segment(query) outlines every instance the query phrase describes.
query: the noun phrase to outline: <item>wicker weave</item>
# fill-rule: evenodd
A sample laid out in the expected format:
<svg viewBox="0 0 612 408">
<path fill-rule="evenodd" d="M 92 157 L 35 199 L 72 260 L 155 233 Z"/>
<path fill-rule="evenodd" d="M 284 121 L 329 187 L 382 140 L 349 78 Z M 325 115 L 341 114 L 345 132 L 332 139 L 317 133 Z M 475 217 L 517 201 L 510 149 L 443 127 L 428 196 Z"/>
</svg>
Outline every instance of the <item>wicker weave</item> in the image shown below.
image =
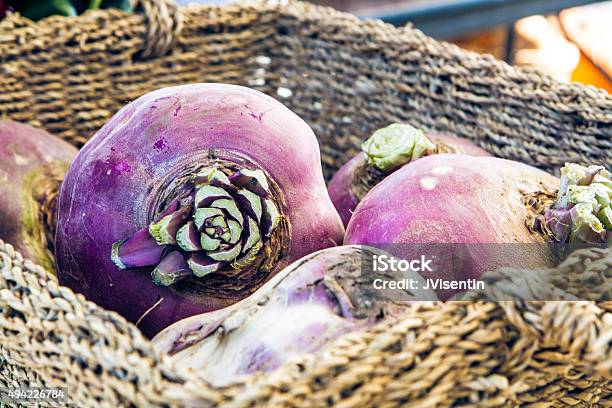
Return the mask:
<svg viewBox="0 0 612 408">
<path fill-rule="evenodd" d="M 249 85 L 279 98 L 310 123 L 320 139 L 324 167 L 327 176 L 355 152 L 362 138 L 373 129 L 393 121 L 406 121 L 430 130 L 445 131 L 470 138 L 497 155 L 552 169 L 569 160 L 612 163 L 612 97 L 593 88 L 559 83 L 536 73 L 512 68 L 489 57 L 469 53 L 431 39 L 411 28 L 394 28 L 375 21 L 362 22 L 349 15 L 299 2 L 251 3 L 222 7 L 193 6 L 179 9 L 163 2 L 142 1 L 141 13 L 131 14 L 111 10 L 92 12 L 77 18 L 52 17 L 36 24 L 13 14 L 0 23 L 0 115 L 43 127 L 80 146 L 123 104 L 155 88 L 187 82 L 227 82 Z M 384 323 L 367 332 L 349 335 L 334 342 L 319 356 L 303 356 L 270 375 L 246 377 L 227 387 L 214 388 L 201 378 L 183 378 L 173 370 L 167 357 L 158 354 L 133 325 L 77 295 L 0 241 L 0 386 L 66 387 L 72 402 L 78 406 L 174 405 L 209 406 L 224 402 L 227 406 L 400 406 L 612 406 L 612 290 L 608 284 L 612 267 L 612 249 L 591 249 L 573 253 L 558 269 L 533 272 L 534 284 L 578 294 L 588 284 L 598 296 L 591 302 L 487 302 L 483 292 L 478 301 L 418 305 L 400 321 Z M 505 270 L 491 274 L 494 290 L 506 291 L 517 271 Z"/>
</svg>

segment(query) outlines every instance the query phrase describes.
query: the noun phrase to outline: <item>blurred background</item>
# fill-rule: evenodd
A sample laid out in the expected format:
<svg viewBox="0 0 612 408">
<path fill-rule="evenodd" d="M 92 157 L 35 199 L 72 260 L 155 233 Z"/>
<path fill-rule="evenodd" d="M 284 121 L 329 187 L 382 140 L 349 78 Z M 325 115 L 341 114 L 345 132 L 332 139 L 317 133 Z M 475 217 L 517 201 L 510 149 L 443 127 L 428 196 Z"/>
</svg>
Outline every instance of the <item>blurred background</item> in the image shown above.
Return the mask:
<svg viewBox="0 0 612 408">
<path fill-rule="evenodd" d="M 410 23 L 435 38 L 452 42 L 464 48 L 483 53 L 488 53 L 515 65 L 529 66 L 547 73 L 563 81 L 574 81 L 597 86 L 612 93 L 612 1 L 574 0 L 310 0 L 315 3 L 350 12 L 362 18 L 379 18 L 398 26 Z M 219 4 L 232 2 L 228 0 L 178 0 L 182 4 L 196 3 Z"/>
</svg>

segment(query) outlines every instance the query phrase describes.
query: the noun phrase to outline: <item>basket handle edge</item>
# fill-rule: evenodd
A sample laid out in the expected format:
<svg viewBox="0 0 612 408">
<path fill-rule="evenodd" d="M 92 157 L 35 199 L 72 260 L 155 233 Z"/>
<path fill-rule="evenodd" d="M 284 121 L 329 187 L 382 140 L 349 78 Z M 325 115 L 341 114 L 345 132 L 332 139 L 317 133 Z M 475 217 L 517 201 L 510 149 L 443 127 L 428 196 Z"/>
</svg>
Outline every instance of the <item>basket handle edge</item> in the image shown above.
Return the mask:
<svg viewBox="0 0 612 408">
<path fill-rule="evenodd" d="M 146 19 L 147 31 L 144 48 L 139 55 L 140 58 L 160 57 L 172 49 L 183 28 L 183 18 L 181 8 L 172 0 L 131 0 L 134 7 L 140 6 Z"/>
</svg>

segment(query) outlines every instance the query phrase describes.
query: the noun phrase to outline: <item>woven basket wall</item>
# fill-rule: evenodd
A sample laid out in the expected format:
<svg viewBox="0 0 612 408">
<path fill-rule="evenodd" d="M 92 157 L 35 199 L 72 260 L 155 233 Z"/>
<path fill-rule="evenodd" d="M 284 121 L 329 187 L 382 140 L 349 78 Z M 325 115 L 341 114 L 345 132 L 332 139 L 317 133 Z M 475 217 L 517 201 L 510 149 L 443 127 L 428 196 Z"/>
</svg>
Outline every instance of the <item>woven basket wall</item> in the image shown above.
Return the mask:
<svg viewBox="0 0 612 408">
<path fill-rule="evenodd" d="M 138 14 L 99 10 L 76 18 L 54 17 L 35 23 L 13 14 L 0 23 L 0 116 L 40 126 L 80 147 L 124 104 L 155 88 L 190 82 L 225 82 L 247 85 L 277 97 L 308 122 L 319 137 L 326 177 L 353 155 L 361 140 L 376 128 L 394 121 L 405 121 L 427 129 L 450 132 L 471 139 L 498 156 L 554 170 L 567 161 L 612 163 L 612 97 L 589 87 L 570 85 L 432 40 L 410 27 L 396 28 L 377 22 L 363 22 L 347 14 L 298 2 L 256 2 L 223 7 L 193 6 L 179 9 L 167 3 L 142 0 Z M 37 386 L 66 388 L 72 404 L 81 407 L 98 406 L 261 406 L 424 407 L 467 406 L 612 406 L 612 322 L 612 249 L 589 249 L 576 252 L 556 269 L 532 272 L 527 283 L 570 294 L 590 289 L 591 302 L 487 302 L 487 292 L 474 302 L 419 305 L 400 321 L 384 323 L 365 333 L 351 334 L 332 343 L 319 357 L 305 356 L 272 374 L 238 379 L 233 385 L 217 389 L 199 377 L 185 378 L 175 372 L 166 357 L 157 353 L 133 325 L 64 288 L 52 276 L 15 253 L 11 245 L 0 241 L 0 387 Z M 493 290 L 511 290 L 518 271 L 506 270 L 492 273 Z"/>
</svg>

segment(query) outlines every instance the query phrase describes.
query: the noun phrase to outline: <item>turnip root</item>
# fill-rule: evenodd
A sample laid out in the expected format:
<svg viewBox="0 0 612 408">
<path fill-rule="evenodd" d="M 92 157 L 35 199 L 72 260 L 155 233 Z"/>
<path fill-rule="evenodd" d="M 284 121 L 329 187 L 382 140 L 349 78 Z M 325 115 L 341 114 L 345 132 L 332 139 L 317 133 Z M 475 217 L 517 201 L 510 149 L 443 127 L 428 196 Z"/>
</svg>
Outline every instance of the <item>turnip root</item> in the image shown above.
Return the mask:
<svg viewBox="0 0 612 408">
<path fill-rule="evenodd" d="M 217 385 L 225 384 L 240 375 L 272 371 L 292 357 L 305 353 L 314 353 L 330 341 L 346 333 L 365 329 L 382 320 L 398 316 L 410 303 L 391 301 L 372 291 L 371 278 L 362 269 L 363 264 L 383 252 L 373 248 L 350 246 L 343 246 L 324 250 L 304 257 L 282 271 L 250 297 L 228 308 L 188 318 L 174 324 L 158 334 L 152 341 L 156 348 L 171 355 L 176 368 L 186 374 L 198 372 Z M 421 290 L 418 294 L 421 298 L 436 299 L 432 291 Z M 422 279 L 414 271 L 411 276 L 423 285 Z M 404 300 L 417 299 L 407 292 Z"/>
<path fill-rule="evenodd" d="M 533 167 L 516 162 L 497 158 L 446 154 L 426 157 L 413 162 L 390 175 L 367 194 L 356 209 L 348 225 L 345 243 L 369 245 L 387 250 L 399 258 L 409 259 L 431 251 L 437 255 L 435 270 L 420 272 L 425 279 L 459 280 L 478 279 L 484 272 L 506 266 L 530 269 L 553 266 L 556 259 L 549 249 L 547 235 L 538 229 L 534 222 L 554 201 L 554 193 L 559 184 L 559 179 Z M 441 300 L 445 300 L 458 291 L 451 289 L 436 292 Z"/>
<path fill-rule="evenodd" d="M 76 148 L 44 131 L 27 125 L 5 120 L 0 122 L 0 238 L 14 246 L 23 256 L 44 267 L 51 272 L 55 271 L 53 254 L 56 219 L 56 204 L 61 182 L 70 163 L 77 153 Z"/>
<path fill-rule="evenodd" d="M 325 189 L 316 137 L 307 124 L 277 101 L 259 92 L 238 86 L 217 84 L 193 84 L 159 90 L 148 94 L 125 106 L 83 148 L 70 168 L 61 191 L 57 240 L 57 258 L 60 281 L 103 306 L 117 311 L 138 324 L 146 335 L 151 336 L 173 322 L 192 315 L 225 307 L 249 295 L 273 275 L 292 262 L 314 251 L 341 243 L 344 229 Z"/>
<path fill-rule="evenodd" d="M 377 184 L 390 174 L 404 165 L 422 157 L 435 154 L 450 153 L 462 153 L 474 156 L 490 156 L 490 154 L 467 140 L 454 136 L 436 133 L 425 133 L 409 125 L 401 124 L 392 124 L 375 132 L 370 138 L 363 143 L 361 152 L 339 169 L 332 179 L 328 187 L 329 194 L 345 226 L 347 225 L 353 212 L 363 197 Z"/>
</svg>

